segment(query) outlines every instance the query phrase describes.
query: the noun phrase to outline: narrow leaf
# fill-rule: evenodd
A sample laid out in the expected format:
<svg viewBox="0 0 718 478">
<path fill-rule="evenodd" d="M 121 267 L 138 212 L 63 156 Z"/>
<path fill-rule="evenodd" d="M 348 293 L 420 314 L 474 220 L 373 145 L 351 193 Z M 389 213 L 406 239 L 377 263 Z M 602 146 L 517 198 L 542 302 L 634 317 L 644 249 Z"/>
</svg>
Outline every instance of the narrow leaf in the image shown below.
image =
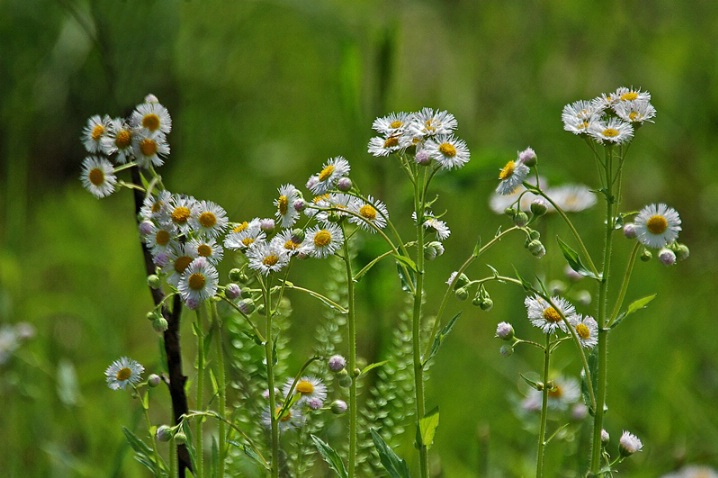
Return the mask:
<svg viewBox="0 0 718 478">
<path fill-rule="evenodd" d="M 438 407 L 436 407 L 428 412 L 424 418 L 419 421 L 419 426 L 421 439 L 421 443 L 429 449 L 433 443 L 434 435 L 439 423 L 439 412 Z"/>
<path fill-rule="evenodd" d="M 394 255 L 395 259 L 400 263 L 404 265 L 414 272 L 418 272 L 417 266 L 416 265 L 414 261 L 410 258 L 406 256 L 395 254 Z"/>
<path fill-rule="evenodd" d="M 437 354 L 440 347 L 446 336 L 450 333 L 459 317 L 462 314 L 459 312 L 444 326 L 440 332 L 435 338 L 430 351 L 429 355 L 423 363 L 425 365 Z"/>
<path fill-rule="evenodd" d="M 405 461 L 399 457 L 383 439 L 376 430 L 370 429 L 371 434 L 382 464 L 392 478 L 410 478 L 411 476 L 407 465 Z"/>
<path fill-rule="evenodd" d="M 410 269 L 404 269 L 398 261 L 397 264 L 397 271 L 400 279 L 401 287 L 404 292 L 411 292 L 414 288 L 416 283 L 415 276 L 414 272 Z"/>
<path fill-rule="evenodd" d="M 317 449 L 331 469 L 335 471 L 338 477 L 343 478 L 348 478 L 348 473 L 342 460 L 338 453 L 330 446 L 325 442 L 315 435 L 310 435 Z"/>
<path fill-rule="evenodd" d="M 564 257 L 567 261 L 570 267 L 576 272 L 586 277 L 590 277 L 595 279 L 599 278 L 583 264 L 578 253 L 565 243 L 561 238 L 557 236 L 557 241 L 560 247 Z"/>
<path fill-rule="evenodd" d="M 653 294 L 636 300 L 629 305 L 626 311 L 619 314 L 615 321 L 611 324 L 610 328 L 614 328 L 624 320 L 628 316 L 642 309 L 646 308 L 649 303 L 654 300 L 657 294 Z"/>
<path fill-rule="evenodd" d="M 388 360 L 384 360 L 384 361 L 373 363 L 367 366 L 362 369 L 360 375 L 363 375 L 375 368 L 380 367 L 384 365 L 389 362 Z"/>
<path fill-rule="evenodd" d="M 137 454 L 147 457 L 153 453 L 151 448 L 142 440 L 138 437 L 131 431 L 125 427 L 122 427 L 123 431 L 129 444 Z"/>
</svg>

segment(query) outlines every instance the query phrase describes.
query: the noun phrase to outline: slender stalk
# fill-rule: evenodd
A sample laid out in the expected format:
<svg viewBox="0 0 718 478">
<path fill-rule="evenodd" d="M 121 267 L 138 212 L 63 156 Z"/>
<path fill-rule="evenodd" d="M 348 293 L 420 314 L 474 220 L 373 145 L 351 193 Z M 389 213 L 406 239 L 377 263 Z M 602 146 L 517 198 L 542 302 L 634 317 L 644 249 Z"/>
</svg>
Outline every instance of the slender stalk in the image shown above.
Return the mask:
<svg viewBox="0 0 718 478">
<path fill-rule="evenodd" d="M 276 398 L 274 391 L 275 387 L 273 345 L 274 341 L 273 336 L 273 315 L 271 305 L 271 288 L 266 285 L 260 280 L 263 291 L 264 303 L 264 307 L 266 316 L 265 347 L 265 353 L 267 372 L 267 384 L 269 392 L 270 421 L 271 425 L 271 474 L 272 478 L 278 478 L 279 474 L 279 434 Z"/>
<path fill-rule="evenodd" d="M 617 318 L 624 300 L 636 258 L 641 247 L 641 243 L 636 242 L 630 256 L 624 275 L 623 281 L 619 290 L 619 295 L 615 303 L 614 309 L 610 316 L 610 319 L 607 325 L 609 328 Z"/>
<path fill-rule="evenodd" d="M 178 474 L 177 466 L 176 443 L 173 435 L 170 440 L 169 445 L 169 478 L 177 478 Z"/>
<path fill-rule="evenodd" d="M 350 387 L 349 406 L 349 441 L 348 474 L 349 478 L 354 478 L 356 465 L 357 443 L 358 439 L 357 432 L 357 421 L 358 417 L 357 402 L 357 383 L 358 377 L 354 375 L 357 360 L 356 343 L 355 289 L 355 285 L 351 263 L 348 241 L 345 234 L 345 240 L 343 246 L 343 254 L 344 258 L 347 282 L 347 320 L 348 342 L 349 347 L 348 366 L 352 379 Z"/>
<path fill-rule="evenodd" d="M 225 369 L 223 347 L 223 336 L 222 331 L 223 325 L 217 311 L 216 303 L 212 301 L 211 305 L 212 317 L 215 327 L 214 327 L 217 360 L 216 372 L 218 391 L 218 404 L 220 416 L 224 417 L 226 412 L 226 384 Z M 226 434 L 226 425 L 224 421 L 220 420 L 218 426 L 218 449 L 217 478 L 224 478 L 225 474 Z"/>
<path fill-rule="evenodd" d="M 543 473 L 545 452 L 546 440 L 546 430 L 548 411 L 548 398 L 550 390 L 549 381 L 550 356 L 552 351 L 551 346 L 551 335 L 546 333 L 546 344 L 544 348 L 544 361 L 542 399 L 542 403 L 540 423 L 540 428 L 538 440 L 536 478 L 543 478 Z"/>
<path fill-rule="evenodd" d="M 152 426 L 149 414 L 149 392 L 146 392 L 143 397 L 135 387 L 134 392 L 136 393 L 140 400 L 143 411 L 143 413 L 152 446 L 154 457 L 154 472 L 157 477 L 161 476 L 161 468 L 162 459 L 157 446 L 156 434 L 151 432 Z"/>
<path fill-rule="evenodd" d="M 590 472 L 595 476 L 599 476 L 601 461 L 601 432 L 603 428 L 604 410 L 607 392 L 607 367 L 608 337 L 609 329 L 607 329 L 608 319 L 607 315 L 608 293 L 608 286 L 610 274 L 610 263 L 612 252 L 612 241 L 614 228 L 616 201 L 613 188 L 613 149 L 609 147 L 606 151 L 605 174 L 605 185 L 606 207 L 604 249 L 601 280 L 599 285 L 598 310 L 597 321 L 599 325 L 598 342 L 598 368 L 596 406 L 595 410 Z"/>
<path fill-rule="evenodd" d="M 203 400 L 204 390 L 205 356 L 203 330 L 203 326 L 200 311 L 196 310 L 197 362 L 197 376 L 196 399 L 196 407 L 199 411 L 204 409 Z M 201 416 L 197 421 L 195 436 L 195 447 L 196 465 L 195 476 L 198 478 L 203 478 L 204 474 L 203 455 L 203 424 L 204 420 Z"/>
</svg>

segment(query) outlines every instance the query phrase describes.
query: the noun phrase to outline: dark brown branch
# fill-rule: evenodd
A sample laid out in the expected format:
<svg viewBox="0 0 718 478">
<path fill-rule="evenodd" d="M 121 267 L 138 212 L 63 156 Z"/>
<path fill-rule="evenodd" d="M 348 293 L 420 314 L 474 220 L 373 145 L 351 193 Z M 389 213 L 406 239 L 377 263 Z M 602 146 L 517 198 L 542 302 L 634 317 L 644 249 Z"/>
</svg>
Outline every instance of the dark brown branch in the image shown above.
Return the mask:
<svg viewBox="0 0 718 478">
<path fill-rule="evenodd" d="M 167 321 L 168 327 L 163 336 L 169 377 L 167 381 L 172 403 L 174 424 L 180 423 L 182 415 L 188 414 L 188 403 L 185 388 L 187 377 L 183 375 L 180 338 L 180 320 L 182 305 L 179 295 L 174 295 L 171 310 L 163 305 L 161 311 L 163 316 Z M 177 452 L 179 467 L 179 477 L 184 478 L 186 469 L 192 470 L 190 457 L 186 445 L 177 445 Z M 144 243 L 140 241 L 143 253 L 146 275 L 151 275 L 155 273 L 155 266 L 150 252 Z M 135 214 L 138 221 L 140 210 L 144 200 L 144 196 L 140 189 L 134 189 Z M 150 288 L 151 295 L 155 306 L 159 305 L 165 298 L 163 290 Z M 139 170 L 134 166 L 131 170 L 132 183 L 139 187 L 142 187 Z"/>
</svg>

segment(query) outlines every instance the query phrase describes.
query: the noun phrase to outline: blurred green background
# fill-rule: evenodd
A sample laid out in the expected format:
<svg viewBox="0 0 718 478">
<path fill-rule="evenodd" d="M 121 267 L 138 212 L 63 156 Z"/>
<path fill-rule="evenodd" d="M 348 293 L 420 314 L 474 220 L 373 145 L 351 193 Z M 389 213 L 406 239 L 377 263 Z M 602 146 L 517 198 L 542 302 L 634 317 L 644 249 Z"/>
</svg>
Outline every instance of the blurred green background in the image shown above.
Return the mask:
<svg viewBox="0 0 718 478">
<path fill-rule="evenodd" d="M 643 128 L 632 145 L 626 168 L 625 211 L 657 201 L 676 207 L 684 221 L 681 240 L 691 247 L 691 259 L 669 269 L 654 262 L 638 263 L 628 300 L 659 292 L 656 300 L 612 334 L 608 428 L 614 438 L 627 428 L 642 437 L 646 450 L 624 464 L 621 476 L 656 477 L 690 461 L 718 466 L 718 367 L 715 316 L 717 253 L 718 166 L 718 21 L 713 2 L 697 0 L 680 6 L 671 0 L 586 2 L 542 1 L 313 1 L 0 0 L 0 322 L 30 322 L 37 333 L 0 366 L 0 462 L 5 476 L 142 476 L 121 434 L 121 425 L 136 427 L 140 417 L 128 394 L 110 392 L 104 382 L 103 369 L 121 355 L 130 355 L 150 368 L 158 366 L 157 337 L 143 316 L 152 305 L 144 281 L 130 195 L 125 191 L 100 202 L 83 190 L 78 178 L 85 153 L 78 137 L 91 114 L 126 115 L 148 93 L 154 93 L 172 114 L 171 156 L 161 171 L 168 189 L 221 203 L 234 219 L 271 215 L 277 186 L 289 182 L 302 186 L 327 158 L 343 154 L 352 164 L 352 178 L 363 190 L 387 201 L 395 219 L 409 214 L 408 192 L 396 164 L 366 154 L 373 119 L 393 111 L 413 111 L 427 106 L 451 111 L 459 121 L 458 135 L 468 143 L 473 155 L 467 168 L 437 178 L 438 205 L 452 229 L 445 256 L 429 265 L 429 291 L 436 298 L 449 274 L 469 255 L 478 236 L 490 237 L 504 220 L 487 209 L 499 167 L 529 144 L 537 151 L 542 172 L 552 184 L 573 181 L 595 186 L 593 159 L 580 140 L 563 131 L 560 116 L 563 105 L 629 85 L 651 91 L 658 113 L 655 124 Z M 526 348 L 505 360 L 493 333 L 499 320 L 513 321 L 518 331 L 528 334 L 521 290 L 491 286 L 495 307 L 489 314 L 453 301 L 450 308 L 465 311 L 436 361 L 428 388 L 428 404 L 440 406 L 441 422 L 433 451 L 446 477 L 480 476 L 487 465 L 492 476 L 519 476 L 533 457 L 535 442 L 512 413 L 509 397 L 516 394 L 520 374 L 538 369 L 541 356 Z M 389 285 L 364 282 L 360 353 L 370 360 L 380 355 L 402 294 L 391 276 Z M 547 238 L 548 256 L 538 263 L 516 237 L 498 246 L 487 261 L 509 274 L 512 262 L 522 272 L 560 280 L 563 263 L 554 241 Z M 600 252 L 599 207 L 575 218 L 594 252 Z M 311 351 L 311 327 L 296 327 L 292 344 L 297 364 Z M 318 306 L 301 300 L 294 306 L 297 320 L 310 321 Z M 322 268 L 310 269 L 296 279 L 320 288 Z M 615 258 L 619 269 L 631 244 L 619 239 Z M 546 227 L 549 238 L 567 231 L 553 218 Z M 566 355 L 558 361 L 575 376 L 579 366 Z M 549 460 L 557 461 L 563 452 L 559 443 L 549 450 Z M 475 265 L 471 273 L 478 278 L 489 270 Z"/>
</svg>

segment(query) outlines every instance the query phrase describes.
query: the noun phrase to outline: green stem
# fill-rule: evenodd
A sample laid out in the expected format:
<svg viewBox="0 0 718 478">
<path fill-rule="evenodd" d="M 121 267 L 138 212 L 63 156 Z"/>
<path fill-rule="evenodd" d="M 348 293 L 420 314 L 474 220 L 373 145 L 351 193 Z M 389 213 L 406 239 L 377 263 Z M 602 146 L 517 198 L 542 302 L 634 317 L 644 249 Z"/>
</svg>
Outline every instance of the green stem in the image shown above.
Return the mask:
<svg viewBox="0 0 718 478">
<path fill-rule="evenodd" d="M 155 461 L 154 460 L 155 476 L 160 477 L 161 475 L 161 468 L 162 459 L 157 446 L 156 434 L 151 432 L 152 426 L 149 414 L 149 391 L 142 397 L 136 387 L 134 390 L 140 399 L 147 428 L 149 434 Z"/>
<path fill-rule="evenodd" d="M 349 441 L 348 474 L 349 478 L 354 478 L 356 465 L 357 443 L 358 438 L 357 433 L 357 421 L 358 417 L 357 402 L 357 384 L 358 376 L 355 376 L 355 369 L 357 368 L 356 335 L 355 296 L 355 284 L 352 269 L 348 241 L 346 238 L 343 245 L 343 253 L 345 265 L 347 281 L 347 322 L 349 353 L 348 360 L 348 368 L 352 378 L 350 387 L 349 406 Z"/>
<path fill-rule="evenodd" d="M 273 345 L 274 341 L 273 337 L 272 324 L 273 312 L 272 314 L 270 288 L 260 279 L 263 292 L 264 302 L 264 307 L 266 315 L 265 348 L 265 353 L 267 372 L 267 383 L 269 394 L 269 400 L 271 431 L 271 474 L 272 478 L 278 478 L 279 474 L 279 434 L 276 398 L 274 391 L 275 387 Z"/>
<path fill-rule="evenodd" d="M 217 371 L 216 369 L 218 392 L 218 404 L 220 416 L 224 417 L 226 413 L 226 386 L 225 369 L 223 349 L 223 336 L 222 331 L 223 325 L 217 311 L 216 303 L 212 301 L 211 308 L 213 321 L 215 325 L 215 332 L 217 360 Z M 226 426 L 224 421 L 220 419 L 218 427 L 218 449 L 217 478 L 224 478 L 225 472 L 226 436 Z"/>
<path fill-rule="evenodd" d="M 176 448 L 177 448 L 174 436 L 172 436 L 169 443 L 169 478 L 177 478 L 178 476 L 177 457 L 177 453 Z"/>
<path fill-rule="evenodd" d="M 197 308 L 196 313 L 197 359 L 197 377 L 196 400 L 196 407 L 199 411 L 204 409 L 203 400 L 204 390 L 205 356 L 203 330 L 203 326 L 200 312 Z M 196 462 L 195 477 L 200 478 L 204 477 L 203 462 L 203 426 L 204 418 L 198 418 L 195 433 L 195 448 Z"/>
<path fill-rule="evenodd" d="M 537 461 L 536 478 L 543 478 L 543 473 L 545 452 L 546 440 L 546 430 L 548 411 L 548 398 L 550 389 L 549 382 L 549 374 L 551 350 L 551 335 L 546 333 L 546 344 L 544 350 L 544 363 L 543 378 L 542 401 L 540 424 L 540 428 L 538 440 Z"/>
<path fill-rule="evenodd" d="M 636 241 L 636 242 L 630 256 L 620 289 L 619 290 L 619 295 L 615 303 L 614 309 L 610 316 L 610 319 L 607 325 L 607 328 L 611 326 L 618 316 L 625 297 L 636 258 L 641 247 L 640 243 Z"/>
</svg>

